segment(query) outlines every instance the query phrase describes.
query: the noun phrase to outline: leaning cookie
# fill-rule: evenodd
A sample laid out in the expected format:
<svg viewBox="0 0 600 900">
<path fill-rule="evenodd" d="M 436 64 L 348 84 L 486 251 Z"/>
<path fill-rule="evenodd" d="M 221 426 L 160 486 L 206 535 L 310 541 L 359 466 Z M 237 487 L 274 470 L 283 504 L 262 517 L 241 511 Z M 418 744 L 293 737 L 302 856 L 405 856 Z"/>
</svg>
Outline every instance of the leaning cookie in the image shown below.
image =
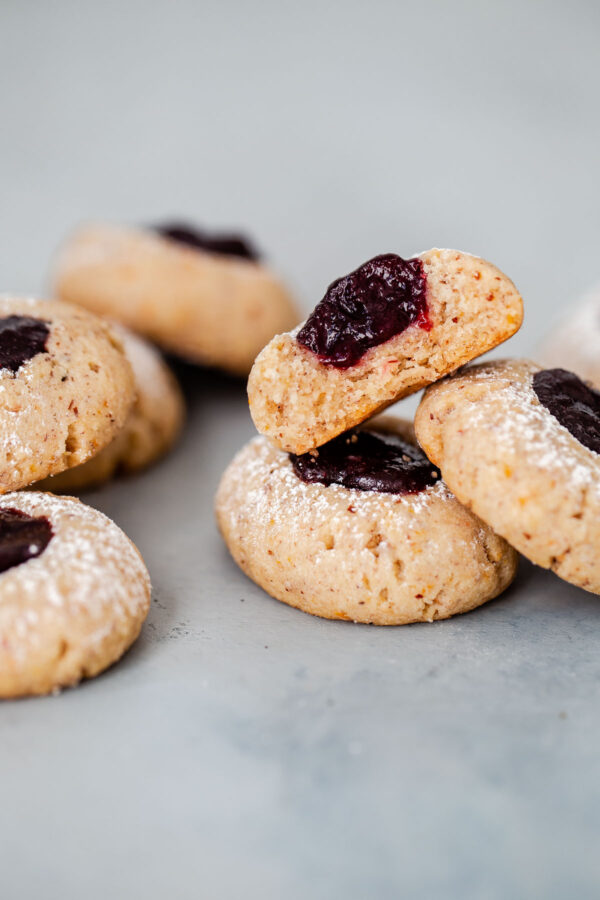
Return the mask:
<svg viewBox="0 0 600 900">
<path fill-rule="evenodd" d="M 271 437 L 280 448 L 297 453 L 313 449 L 408 394 L 413 393 L 502 342 L 517 331 L 522 321 L 522 300 L 513 283 L 488 261 L 454 250 L 431 250 L 407 261 L 393 254 L 376 257 L 329 287 L 325 296 L 299 330 L 275 337 L 259 355 L 249 376 L 248 391 L 251 413 L 258 431 Z"/>
<path fill-rule="evenodd" d="M 107 323 L 81 309 L 62 303 L 0 296 L 0 493 L 21 488 L 44 477 L 82 463 L 111 441 L 123 426 L 134 399 L 133 375 L 122 345 Z"/>
<path fill-rule="evenodd" d="M 600 284 L 586 295 L 578 306 L 569 311 L 568 317 L 558 323 L 541 345 L 536 355 L 536 360 L 542 364 L 551 367 L 561 367 L 577 373 L 580 377 L 594 382 L 596 386 L 600 386 Z"/>
<path fill-rule="evenodd" d="M 136 399 L 124 426 L 112 442 L 91 459 L 79 466 L 66 470 L 35 485 L 37 490 L 48 490 L 57 493 L 77 491 L 100 485 L 120 473 L 130 474 L 148 467 L 169 451 L 180 434 L 184 419 L 185 409 L 182 391 L 174 375 L 160 353 L 152 345 L 121 326 L 113 324 L 113 329 L 121 341 L 131 364 L 135 379 Z"/>
<path fill-rule="evenodd" d="M 427 390 L 417 412 L 415 426 L 418 440 L 431 460 L 440 467 L 444 478 L 457 497 L 535 564 L 554 570 L 560 577 L 592 592 L 600 593 L 600 394 L 571 373 L 561 369 L 546 370 L 528 361 L 503 361 L 469 367 Z"/>
<path fill-rule="evenodd" d="M 0 500 L 0 698 L 48 693 L 96 675 L 117 660 L 136 639 L 149 609 L 150 587 L 148 572 L 136 547 L 114 523 L 101 513 L 72 498 L 59 498 L 46 493 L 25 492 L 5 495 Z"/>
<path fill-rule="evenodd" d="M 402 420 L 385 417 L 340 436 L 311 454 L 288 455 L 262 436 L 254 439 L 239 452 L 223 475 L 216 498 L 216 513 L 219 527 L 232 556 L 245 573 L 275 598 L 316 616 L 383 625 L 395 625 L 441 619 L 470 610 L 500 594 L 513 579 L 517 565 L 517 553 L 457 501 L 415 443 L 411 427 Z"/>
<path fill-rule="evenodd" d="M 275 333 L 293 326 L 299 320 L 288 291 L 265 264 L 258 260 L 253 250 L 240 238 L 208 237 L 184 226 L 169 226 L 154 228 L 129 228 L 106 225 L 90 225 L 79 230 L 67 241 L 58 257 L 55 273 L 55 291 L 60 298 L 118 320 L 135 331 L 147 337 L 168 351 L 196 363 L 219 367 L 236 374 L 247 374 L 257 353 Z"/>
</svg>

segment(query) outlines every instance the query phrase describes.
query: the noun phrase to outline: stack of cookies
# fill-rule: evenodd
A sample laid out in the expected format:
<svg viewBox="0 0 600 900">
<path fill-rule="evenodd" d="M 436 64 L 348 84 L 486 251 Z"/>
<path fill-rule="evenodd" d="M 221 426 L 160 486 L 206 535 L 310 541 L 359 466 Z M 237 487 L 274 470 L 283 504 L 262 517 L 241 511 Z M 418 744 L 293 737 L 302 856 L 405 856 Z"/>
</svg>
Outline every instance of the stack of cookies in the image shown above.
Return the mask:
<svg viewBox="0 0 600 900">
<path fill-rule="evenodd" d="M 138 634 L 149 607 L 151 582 L 140 554 L 123 532 L 107 517 L 71 497 L 60 498 L 52 494 L 20 489 L 83 463 L 111 443 L 127 421 L 134 399 L 134 376 L 123 345 L 106 323 L 86 312 L 63 303 L 0 297 L 0 447 L 0 697 L 45 693 L 98 673 L 121 656 Z"/>
<path fill-rule="evenodd" d="M 297 330 L 276 336 L 257 356 L 248 383 L 250 410 L 260 435 L 241 450 L 224 473 L 216 498 L 216 515 L 223 536 L 237 564 L 272 596 L 314 615 L 377 624 L 401 624 L 439 619 L 472 609 L 502 593 L 516 573 L 519 552 L 574 584 L 600 594 L 600 571 L 595 524 L 600 510 L 600 393 L 573 373 L 518 360 L 467 365 L 513 335 L 522 324 L 522 300 L 513 283 L 491 263 L 459 251 L 432 250 L 407 260 L 391 253 L 374 258 L 331 285 L 308 319 Z M 413 423 L 379 414 L 384 408 L 422 388 L 426 389 Z"/>
<path fill-rule="evenodd" d="M 96 674 L 118 659 L 137 637 L 150 604 L 150 579 L 143 560 L 132 542 L 105 516 L 73 498 L 54 494 L 96 486 L 122 471 L 135 472 L 148 466 L 171 449 L 183 426 L 184 406 L 181 389 L 160 353 L 147 339 L 186 359 L 246 375 L 257 352 L 276 331 L 297 321 L 293 304 L 285 288 L 242 239 L 229 235 L 208 236 L 181 224 L 153 228 L 85 227 L 64 245 L 55 270 L 56 302 L 0 297 L 0 440 L 3 452 L 0 456 L 0 697 L 47 693 Z"/>
<path fill-rule="evenodd" d="M 274 597 L 315 615 L 381 625 L 429 621 L 469 610 L 499 595 L 515 577 L 519 552 L 576 585 L 600 594 L 596 530 L 600 499 L 600 393 L 570 371 L 519 360 L 470 365 L 474 359 L 511 337 L 522 324 L 522 300 L 513 283 L 490 263 L 461 252 L 435 249 L 406 260 L 392 253 L 376 257 L 332 284 L 307 320 L 290 332 L 298 317 L 289 294 L 248 242 L 235 235 L 208 235 L 177 223 L 149 229 L 96 225 L 81 229 L 63 246 L 55 271 L 56 302 L 0 297 L 0 657 L 0 697 L 47 693 L 98 673 L 120 657 L 138 635 L 150 603 L 150 579 L 138 550 L 118 527 L 99 512 L 59 493 L 97 485 L 119 473 L 140 471 L 169 451 L 181 431 L 185 412 L 180 388 L 161 352 L 247 376 L 250 409 L 260 435 L 240 451 L 223 475 L 216 501 L 217 522 L 233 556 L 243 570 Z M 555 359 L 557 345 L 585 377 L 599 378 L 590 349 L 577 361 L 577 338 L 571 327 L 569 341 L 550 341 L 545 359 Z M 423 387 L 425 392 L 413 423 L 380 412 Z M 596 298 L 580 313 L 585 324 L 600 321 L 600 301 Z"/>
</svg>

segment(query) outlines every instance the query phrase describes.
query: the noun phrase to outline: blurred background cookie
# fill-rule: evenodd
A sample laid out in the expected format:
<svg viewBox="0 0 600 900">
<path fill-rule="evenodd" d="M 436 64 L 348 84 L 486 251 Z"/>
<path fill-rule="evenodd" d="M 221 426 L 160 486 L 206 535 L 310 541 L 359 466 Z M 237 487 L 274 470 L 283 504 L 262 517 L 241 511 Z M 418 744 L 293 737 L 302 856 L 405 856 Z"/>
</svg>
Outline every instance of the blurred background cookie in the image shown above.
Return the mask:
<svg viewBox="0 0 600 900">
<path fill-rule="evenodd" d="M 57 492 L 77 491 L 101 484 L 119 473 L 133 473 L 149 466 L 169 451 L 180 434 L 185 416 L 185 406 L 182 391 L 175 376 L 159 351 L 146 341 L 122 326 L 112 323 L 113 329 L 119 336 L 132 367 L 135 381 L 135 399 L 124 426 L 111 443 L 85 463 L 48 478 L 35 485 L 36 489 Z"/>
<path fill-rule="evenodd" d="M 85 677 L 92 677 L 116 661 L 135 640 L 149 609 L 150 583 L 148 572 L 136 547 L 114 523 L 104 515 L 72 498 L 59 498 L 47 493 L 24 492 L 7 494 L 0 499 L 0 697 L 14 697 L 32 694 L 46 694 L 58 688 L 73 685 Z"/>
<path fill-rule="evenodd" d="M 54 273 L 54 289 L 60 298 L 118 320 L 170 352 L 195 363 L 218 367 L 239 375 L 247 374 L 256 355 L 275 333 L 290 329 L 300 319 L 287 289 L 244 239 L 228 235 L 207 236 L 188 226 L 175 223 L 154 228 L 128 227 L 99 224 L 82 227 L 66 241 L 58 256 Z"/>
<path fill-rule="evenodd" d="M 107 445 L 121 429 L 129 413 L 134 397 L 133 374 L 121 342 L 107 323 L 83 310 L 65 303 L 0 296 L 0 493 L 24 487 L 47 476 L 80 464 Z"/>
<path fill-rule="evenodd" d="M 253 439 L 239 452 L 223 475 L 216 497 L 216 512 L 219 528 L 234 559 L 244 572 L 274 597 L 313 615 L 383 625 L 395 625 L 439 619 L 467 611 L 500 594 L 514 578 L 518 558 L 513 549 L 458 502 L 441 480 L 438 472 L 416 445 L 411 425 L 404 421 L 385 416 L 335 439 L 312 454 L 288 455 L 263 436 Z"/>
<path fill-rule="evenodd" d="M 569 310 L 568 315 L 564 316 L 538 346 L 536 358 L 540 363 L 549 367 L 561 367 L 575 372 L 582 378 L 593 382 L 600 388 L 600 284 L 588 292 L 574 308 Z"/>
</svg>

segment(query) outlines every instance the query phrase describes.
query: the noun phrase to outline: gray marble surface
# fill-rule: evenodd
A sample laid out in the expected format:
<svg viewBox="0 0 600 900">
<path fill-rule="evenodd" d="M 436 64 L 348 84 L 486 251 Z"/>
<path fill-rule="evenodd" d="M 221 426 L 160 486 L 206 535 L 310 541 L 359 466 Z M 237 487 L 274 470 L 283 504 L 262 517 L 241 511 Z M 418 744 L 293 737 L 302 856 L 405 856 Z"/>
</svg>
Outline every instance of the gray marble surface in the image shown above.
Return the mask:
<svg viewBox="0 0 600 900">
<path fill-rule="evenodd" d="M 252 432 L 242 384 L 210 373 L 184 369 L 190 423 L 176 452 L 152 471 L 86 496 L 138 542 L 154 578 L 153 606 L 141 638 L 122 663 L 92 682 L 56 697 L 1 705 L 0 897 L 7 900 L 70 898 L 348 898 L 461 898 L 595 898 L 600 894 L 599 600 L 523 562 L 516 582 L 503 598 L 461 618 L 429 626 L 381 629 L 315 620 L 271 600 L 236 570 L 215 532 L 211 502 L 222 467 Z M 509 348 L 515 354 L 531 353 L 542 330 L 600 273 L 598 192 L 600 11 L 596 2 L 302 2 L 66 2 L 31 4 L 0 3 L 0 43 L 4 75 L 0 83 L 0 288 L 36 292 L 44 290 L 50 254 L 65 231 L 84 217 L 148 222 L 174 214 L 252 230 L 309 309 L 331 279 L 378 251 L 409 253 L 430 245 L 465 247 L 495 261 L 513 277 L 526 297 L 526 323 Z"/>
</svg>

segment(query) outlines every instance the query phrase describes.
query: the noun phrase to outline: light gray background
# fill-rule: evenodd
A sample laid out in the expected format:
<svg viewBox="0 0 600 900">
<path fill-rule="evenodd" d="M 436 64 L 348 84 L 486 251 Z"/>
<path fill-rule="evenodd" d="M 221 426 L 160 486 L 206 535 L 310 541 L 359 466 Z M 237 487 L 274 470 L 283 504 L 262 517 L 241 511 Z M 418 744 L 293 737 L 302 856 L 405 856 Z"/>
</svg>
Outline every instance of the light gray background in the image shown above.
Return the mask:
<svg viewBox="0 0 600 900">
<path fill-rule="evenodd" d="M 88 496 L 139 544 L 153 575 L 155 600 L 141 639 L 121 664 L 95 681 L 55 698 L 4 704 L 0 709 L 0 894 L 4 900 L 43 898 L 339 898 L 596 898 L 600 892 L 599 834 L 600 818 L 598 599 L 524 563 L 516 585 L 500 601 L 451 622 L 387 630 L 318 621 L 270 600 L 235 569 L 215 533 L 210 507 L 221 468 L 252 432 L 241 384 L 191 370 L 185 380 L 190 402 L 190 424 L 177 452 L 151 472 Z M 301 2 L 33 2 L 0 0 L 0 289 L 42 292 L 51 253 L 64 233 L 83 217 L 145 222 L 179 214 L 209 225 L 244 226 L 265 249 L 309 309 L 329 281 L 379 251 L 411 253 L 430 245 L 461 247 L 490 258 L 514 278 L 526 298 L 526 321 L 509 352 L 528 354 L 550 321 L 599 274 L 600 8 L 596 2 Z"/>
</svg>

